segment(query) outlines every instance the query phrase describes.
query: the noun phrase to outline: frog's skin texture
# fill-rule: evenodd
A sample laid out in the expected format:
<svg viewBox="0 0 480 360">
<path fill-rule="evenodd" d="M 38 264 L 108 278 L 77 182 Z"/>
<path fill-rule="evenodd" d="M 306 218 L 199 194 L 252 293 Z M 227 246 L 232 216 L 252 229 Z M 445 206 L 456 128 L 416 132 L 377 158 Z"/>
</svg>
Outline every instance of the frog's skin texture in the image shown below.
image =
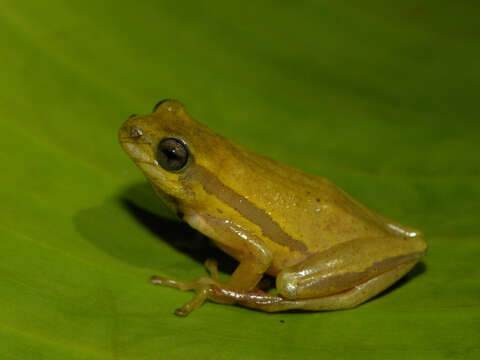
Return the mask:
<svg viewBox="0 0 480 360">
<path fill-rule="evenodd" d="M 235 304 L 270 312 L 298 309 L 309 310 L 329 310 L 350 308 L 359 305 L 394 283 L 411 269 L 425 255 L 426 245 L 421 232 L 367 209 L 328 180 L 292 168 L 257 154 L 219 135 L 190 117 L 181 103 L 174 100 L 166 100 L 159 103 L 151 115 L 131 116 L 119 130 L 119 140 L 124 150 L 147 177 L 156 192 L 175 213 L 194 228 L 211 238 L 218 247 L 239 261 L 238 267 L 226 282 L 220 282 L 215 262 L 210 260 L 205 263 L 211 275 L 187 283 L 153 276 L 152 283 L 196 292 L 195 298 L 176 311 L 176 315 L 186 315 L 207 300 L 227 304 Z M 178 143 L 175 154 L 180 160 L 167 165 L 161 156 L 162 140 L 172 138 L 169 142 Z M 277 295 L 266 293 L 259 289 L 259 282 L 265 273 L 276 277 Z M 180 167 L 166 171 L 165 166 Z"/>
</svg>

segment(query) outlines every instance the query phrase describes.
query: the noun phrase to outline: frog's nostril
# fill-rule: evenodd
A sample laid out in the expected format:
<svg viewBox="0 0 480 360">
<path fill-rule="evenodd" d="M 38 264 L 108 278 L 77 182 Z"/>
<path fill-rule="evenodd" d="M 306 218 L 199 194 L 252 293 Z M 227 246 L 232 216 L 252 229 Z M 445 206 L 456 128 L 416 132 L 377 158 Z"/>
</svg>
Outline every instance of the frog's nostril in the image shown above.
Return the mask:
<svg viewBox="0 0 480 360">
<path fill-rule="evenodd" d="M 135 126 L 134 126 L 130 128 L 130 136 L 134 138 L 136 138 L 142 136 L 143 132 L 139 127 Z"/>
</svg>

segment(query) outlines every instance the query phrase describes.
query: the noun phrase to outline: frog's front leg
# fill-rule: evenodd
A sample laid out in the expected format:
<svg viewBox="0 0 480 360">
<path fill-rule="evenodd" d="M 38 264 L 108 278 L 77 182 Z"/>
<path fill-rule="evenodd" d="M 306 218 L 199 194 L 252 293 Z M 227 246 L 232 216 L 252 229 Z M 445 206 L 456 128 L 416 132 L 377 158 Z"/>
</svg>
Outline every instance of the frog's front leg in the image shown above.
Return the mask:
<svg viewBox="0 0 480 360">
<path fill-rule="evenodd" d="M 188 218 L 190 224 L 196 228 L 200 228 L 224 250 L 229 253 L 234 252 L 240 263 L 225 284 L 220 282 L 216 262 L 209 260 L 204 264 L 212 277 L 202 277 L 189 282 L 183 282 L 154 276 L 151 280 L 153 284 L 173 287 L 183 290 L 195 290 L 196 294 L 193 299 L 175 311 L 175 315 L 184 316 L 200 306 L 208 299 L 218 303 L 229 304 L 236 303 L 235 299 L 230 299 L 223 296 L 218 296 L 218 291 L 230 291 L 230 293 L 244 293 L 254 290 L 272 261 L 272 254 L 259 237 L 252 233 L 231 222 L 207 216 L 203 217 Z"/>
<path fill-rule="evenodd" d="M 151 277 L 151 283 L 155 285 L 166 286 L 173 287 L 183 291 L 191 290 L 195 290 L 196 294 L 192 300 L 187 303 L 181 308 L 175 309 L 175 314 L 179 316 L 185 316 L 193 310 L 201 306 L 208 297 L 208 290 L 212 285 L 220 286 L 221 282 L 219 278 L 217 263 L 214 259 L 207 259 L 204 264 L 211 277 L 201 277 L 191 281 L 182 281 L 161 277 L 155 275 Z"/>
</svg>

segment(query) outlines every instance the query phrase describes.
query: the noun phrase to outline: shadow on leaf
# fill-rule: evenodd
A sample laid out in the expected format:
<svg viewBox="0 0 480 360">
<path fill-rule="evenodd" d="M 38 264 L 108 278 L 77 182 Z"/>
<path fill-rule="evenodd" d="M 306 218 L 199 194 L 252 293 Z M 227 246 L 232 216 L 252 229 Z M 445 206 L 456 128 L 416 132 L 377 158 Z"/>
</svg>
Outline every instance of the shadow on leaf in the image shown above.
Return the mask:
<svg viewBox="0 0 480 360">
<path fill-rule="evenodd" d="M 75 225 L 80 234 L 90 242 L 110 255 L 139 268 L 162 269 L 162 257 L 166 254 L 158 248 L 158 243 L 145 235 L 145 230 L 153 234 L 155 239 L 187 255 L 202 264 L 208 258 L 214 258 L 218 261 L 220 271 L 229 273 L 233 272 L 236 265 L 236 261 L 215 247 L 208 238 L 192 228 L 187 224 L 176 219 L 155 194 L 148 183 L 139 183 L 128 188 L 117 197 L 107 200 L 102 206 L 94 207 L 80 211 L 75 215 L 74 220 Z M 140 223 L 141 227 L 135 226 L 135 222 Z"/>
</svg>

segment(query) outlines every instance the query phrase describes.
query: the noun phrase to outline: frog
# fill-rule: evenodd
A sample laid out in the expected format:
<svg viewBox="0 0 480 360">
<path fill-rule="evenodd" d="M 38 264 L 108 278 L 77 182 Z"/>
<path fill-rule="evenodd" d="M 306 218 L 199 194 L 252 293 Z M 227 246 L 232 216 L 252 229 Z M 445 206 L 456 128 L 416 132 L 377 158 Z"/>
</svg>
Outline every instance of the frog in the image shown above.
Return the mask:
<svg viewBox="0 0 480 360">
<path fill-rule="evenodd" d="M 221 280 L 217 261 L 208 258 L 204 264 L 209 274 L 190 281 L 184 281 L 154 275 L 150 279 L 152 284 L 195 292 L 193 298 L 175 311 L 176 315 L 185 316 L 208 301 L 221 304 L 235 305 L 266 312 L 293 311 L 328 311 L 354 308 L 381 293 L 409 272 L 426 253 L 427 246 L 422 232 L 367 208 L 327 179 L 292 167 L 257 153 L 217 133 L 193 118 L 178 100 L 166 99 L 156 104 L 151 114 L 130 116 L 119 129 L 118 136 L 122 148 L 143 173 L 161 200 L 183 221 L 212 240 L 218 248 L 238 261 L 238 265 L 225 282 Z M 264 276 L 275 280 L 274 289 L 267 290 L 261 285 Z"/>
</svg>

